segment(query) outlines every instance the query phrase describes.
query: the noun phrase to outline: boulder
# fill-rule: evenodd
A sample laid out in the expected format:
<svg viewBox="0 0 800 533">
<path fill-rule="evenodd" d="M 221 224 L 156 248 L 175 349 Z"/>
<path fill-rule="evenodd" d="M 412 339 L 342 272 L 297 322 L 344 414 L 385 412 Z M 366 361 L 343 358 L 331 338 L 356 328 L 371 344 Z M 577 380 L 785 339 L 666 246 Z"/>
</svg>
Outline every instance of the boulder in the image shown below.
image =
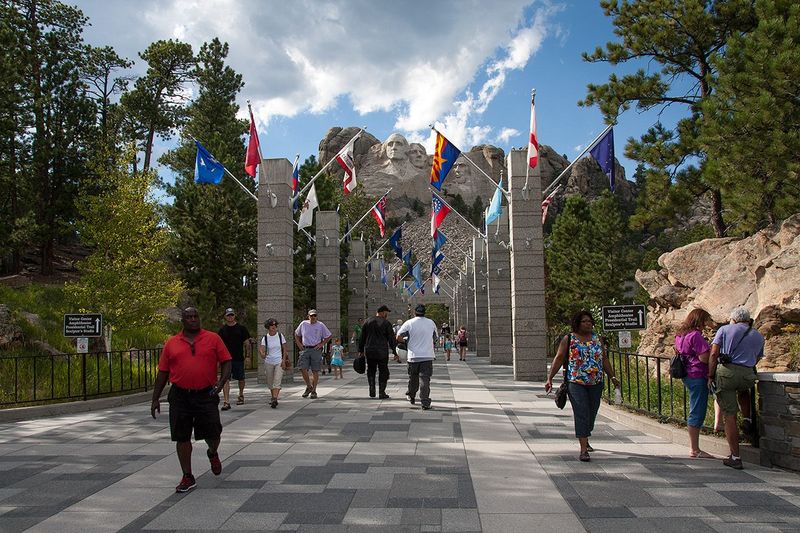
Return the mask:
<svg viewBox="0 0 800 533">
<path fill-rule="evenodd" d="M 690 309 L 700 307 L 708 311 L 717 326 L 726 323 L 731 309 L 738 306 L 746 306 L 754 319 L 754 326 L 766 337 L 765 358 L 758 367 L 777 371 L 786 370 L 791 363 L 790 346 L 797 335 L 790 326 L 800 324 L 800 214 L 796 214 L 782 223 L 762 230 L 752 236 L 739 240 L 730 238 L 708 239 L 685 246 L 663 255 L 659 259 L 660 271 L 637 272 L 636 279 L 651 297 L 651 308 L 648 317 L 648 329 L 642 333 L 639 353 L 667 356 L 671 355 L 675 331 Z"/>
<path fill-rule="evenodd" d="M 9 307 L 4 304 L 0 304 L 0 349 L 7 349 L 21 345 L 23 341 L 23 331 L 13 320 Z"/>
</svg>

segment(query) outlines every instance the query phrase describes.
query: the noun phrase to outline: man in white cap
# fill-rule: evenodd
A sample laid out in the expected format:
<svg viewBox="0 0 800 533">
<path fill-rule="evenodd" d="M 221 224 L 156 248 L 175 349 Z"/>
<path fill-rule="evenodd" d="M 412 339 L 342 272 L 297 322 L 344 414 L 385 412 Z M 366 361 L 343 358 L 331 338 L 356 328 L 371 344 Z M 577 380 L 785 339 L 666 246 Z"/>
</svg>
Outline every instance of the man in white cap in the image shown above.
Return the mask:
<svg viewBox="0 0 800 533">
<path fill-rule="evenodd" d="M 331 338 L 332 334 L 325 324 L 318 320 L 316 308 L 308 311 L 308 319 L 301 322 L 296 329 L 294 334 L 295 342 L 300 352 L 298 364 L 307 387 L 302 396 L 306 398 L 310 396 L 312 400 L 317 398 L 316 388 L 319 380 L 319 373 L 322 362 L 322 349 Z M 309 369 L 313 374 L 309 377 Z"/>
<path fill-rule="evenodd" d="M 415 404 L 416 393 L 419 391 L 422 410 L 431 410 L 430 389 L 430 383 L 433 367 L 433 362 L 435 355 L 434 348 L 437 337 L 437 326 L 433 321 L 425 317 L 426 309 L 422 303 L 415 307 L 415 317 L 404 322 L 398 331 L 396 341 L 404 342 L 404 336 L 408 334 L 407 344 L 408 372 L 409 376 L 407 398 L 411 405 Z"/>
</svg>

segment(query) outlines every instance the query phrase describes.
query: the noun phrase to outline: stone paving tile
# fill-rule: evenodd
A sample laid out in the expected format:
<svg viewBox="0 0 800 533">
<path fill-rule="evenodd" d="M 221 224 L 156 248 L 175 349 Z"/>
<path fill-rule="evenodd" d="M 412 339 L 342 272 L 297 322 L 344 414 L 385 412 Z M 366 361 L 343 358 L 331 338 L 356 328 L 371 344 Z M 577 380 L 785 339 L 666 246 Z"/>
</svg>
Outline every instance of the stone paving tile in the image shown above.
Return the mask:
<svg viewBox="0 0 800 533">
<path fill-rule="evenodd" d="M 224 530 L 241 531 L 254 531 L 277 530 L 286 517 L 288 513 L 256 513 L 236 512 L 219 528 Z"/>
</svg>

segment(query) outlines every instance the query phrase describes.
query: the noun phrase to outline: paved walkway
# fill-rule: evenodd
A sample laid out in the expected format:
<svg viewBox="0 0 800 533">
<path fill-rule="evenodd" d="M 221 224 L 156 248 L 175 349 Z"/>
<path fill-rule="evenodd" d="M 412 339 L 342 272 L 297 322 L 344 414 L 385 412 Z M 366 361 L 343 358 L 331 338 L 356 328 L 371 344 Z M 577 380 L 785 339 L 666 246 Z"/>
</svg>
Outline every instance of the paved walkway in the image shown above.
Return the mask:
<svg viewBox="0 0 800 533">
<path fill-rule="evenodd" d="M 347 369 L 344 381 L 322 378 L 318 400 L 301 399 L 301 384 L 286 388 L 279 409 L 268 408 L 264 389 L 255 386 L 246 391 L 247 403 L 223 414 L 222 476 L 211 475 L 202 443 L 195 448 L 194 470 L 199 486 L 188 494 L 174 494 L 180 473 L 169 434 L 166 408 L 156 422 L 149 417 L 149 403 L 96 412 L 0 425 L 0 531 L 195 531 L 204 529 L 351 532 L 498 531 L 502 532 L 641 531 L 800 531 L 800 475 L 746 465 L 745 471 L 733 471 L 716 460 L 687 459 L 684 448 L 600 418 L 592 442 L 595 449 L 591 463 L 578 463 L 570 409 L 558 410 L 539 384 L 512 382 L 509 367 L 493 367 L 473 357 L 469 363 L 437 361 L 432 388 L 433 411 L 410 406 L 404 399 L 403 366 L 391 365 L 390 400 L 382 401 L 366 398 L 366 379 Z"/>
</svg>

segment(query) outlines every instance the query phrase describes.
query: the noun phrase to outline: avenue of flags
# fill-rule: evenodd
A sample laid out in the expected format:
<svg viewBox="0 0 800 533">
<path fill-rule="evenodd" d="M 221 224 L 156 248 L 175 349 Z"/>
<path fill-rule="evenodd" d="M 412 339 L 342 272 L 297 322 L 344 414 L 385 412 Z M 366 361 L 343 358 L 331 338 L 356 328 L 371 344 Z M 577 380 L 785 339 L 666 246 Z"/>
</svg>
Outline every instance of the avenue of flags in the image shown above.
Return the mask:
<svg viewBox="0 0 800 533">
<path fill-rule="evenodd" d="M 388 243 L 394 254 L 405 267 L 406 274 L 394 273 L 392 280 L 395 286 L 409 273 L 413 278 L 413 285 L 402 284 L 411 293 L 412 286 L 424 293 L 424 285 L 430 279 L 434 292 L 438 294 L 442 270 L 441 263 L 445 257 L 442 249 L 447 240 L 441 227 L 449 213 L 455 210 L 443 198 L 443 187 L 448 174 L 460 157 L 468 162 L 494 184 L 494 192 L 484 215 L 484 229 L 502 214 L 504 195 L 510 200 L 510 192 L 503 189 L 502 174 L 498 184 L 443 134 L 432 127 L 435 134 L 435 145 L 430 172 L 431 200 L 431 236 L 432 242 L 430 276 L 426 279 L 422 278 L 422 263 L 414 258 L 410 246 L 405 251 L 401 244 L 403 228 L 397 227 L 384 245 Z M 292 165 L 291 192 L 292 213 L 298 214 L 297 227 L 303 230 L 313 224 L 315 209 L 319 209 L 319 202 L 314 182 L 334 160 L 343 171 L 342 192 L 347 197 L 358 186 L 355 159 L 355 143 L 364 129 L 357 133 L 300 189 L 299 154 Z M 543 225 L 546 220 L 548 209 L 562 187 L 557 183 L 582 156 L 590 155 L 608 178 L 610 191 L 615 191 L 615 169 L 613 128 L 609 126 L 603 130 L 551 184 L 544 192 L 541 204 Z M 259 199 L 246 187 L 198 141 L 194 140 L 197 151 L 194 176 L 196 183 L 219 185 L 226 174 L 254 199 Z M 249 108 L 249 136 L 243 170 L 248 176 L 255 178 L 262 159 L 261 146 L 253 113 Z M 385 237 L 387 222 L 388 189 L 351 229 L 348 221 L 342 241 L 347 241 L 351 231 L 369 214 L 375 219 L 381 238 Z M 532 91 L 529 138 L 527 153 L 528 170 L 535 169 L 539 162 L 540 146 L 536 123 L 534 94 Z M 380 258 L 381 282 L 388 287 L 390 269 Z M 470 224 L 474 230 L 485 238 L 485 234 Z M 455 215 L 469 223 L 457 210 Z M 523 199 L 527 199 L 523 188 Z"/>
</svg>

